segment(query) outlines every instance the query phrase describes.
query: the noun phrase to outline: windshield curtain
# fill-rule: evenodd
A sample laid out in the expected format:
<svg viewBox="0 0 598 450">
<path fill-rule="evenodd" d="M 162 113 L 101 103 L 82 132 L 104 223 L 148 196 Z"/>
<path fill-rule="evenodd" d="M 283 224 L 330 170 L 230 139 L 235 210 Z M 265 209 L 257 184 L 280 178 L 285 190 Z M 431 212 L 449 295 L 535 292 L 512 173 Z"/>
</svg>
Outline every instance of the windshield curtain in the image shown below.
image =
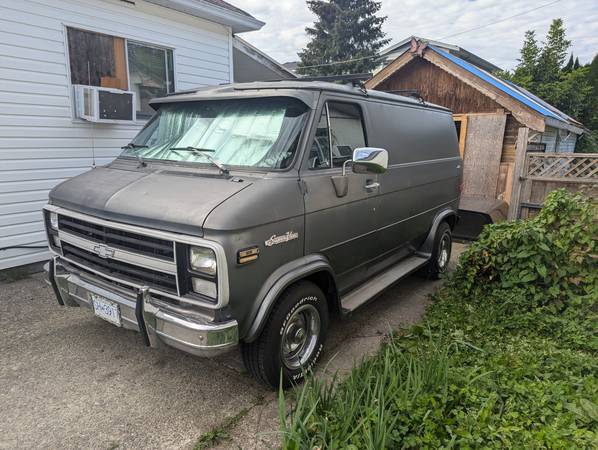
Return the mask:
<svg viewBox="0 0 598 450">
<path fill-rule="evenodd" d="M 193 147 L 203 151 L 211 157 L 226 166 L 241 166 L 278 169 L 287 168 L 293 159 L 299 137 L 307 115 L 307 106 L 296 99 L 279 97 L 252 99 L 191 102 L 164 105 L 133 141 L 134 145 L 124 151 L 123 156 L 138 157 L 160 160 L 209 163 L 209 159 L 197 152 L 187 151 L 187 147 Z"/>
</svg>

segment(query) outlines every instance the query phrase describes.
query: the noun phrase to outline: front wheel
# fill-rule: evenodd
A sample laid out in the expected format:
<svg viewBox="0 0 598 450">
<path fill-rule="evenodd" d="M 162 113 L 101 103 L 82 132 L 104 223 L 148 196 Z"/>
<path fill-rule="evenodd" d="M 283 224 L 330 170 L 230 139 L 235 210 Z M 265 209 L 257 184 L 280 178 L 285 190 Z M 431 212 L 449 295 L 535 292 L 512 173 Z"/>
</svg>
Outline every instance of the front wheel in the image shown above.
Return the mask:
<svg viewBox="0 0 598 450">
<path fill-rule="evenodd" d="M 248 371 L 260 381 L 275 388 L 279 387 L 281 374 L 283 387 L 287 387 L 302 380 L 306 371 L 310 370 L 319 358 L 326 338 L 328 323 L 328 310 L 325 297 L 321 290 L 313 283 L 306 281 L 302 281 L 291 286 L 281 295 L 277 302 L 264 329 L 256 341 L 249 343 L 242 343 L 241 348 L 244 363 Z"/>
<path fill-rule="evenodd" d="M 425 268 L 425 272 L 428 278 L 433 279 L 439 279 L 447 270 L 450 259 L 452 246 L 452 236 L 451 229 L 448 223 L 442 222 L 438 227 L 434 242 L 433 251 L 430 260 Z"/>
</svg>

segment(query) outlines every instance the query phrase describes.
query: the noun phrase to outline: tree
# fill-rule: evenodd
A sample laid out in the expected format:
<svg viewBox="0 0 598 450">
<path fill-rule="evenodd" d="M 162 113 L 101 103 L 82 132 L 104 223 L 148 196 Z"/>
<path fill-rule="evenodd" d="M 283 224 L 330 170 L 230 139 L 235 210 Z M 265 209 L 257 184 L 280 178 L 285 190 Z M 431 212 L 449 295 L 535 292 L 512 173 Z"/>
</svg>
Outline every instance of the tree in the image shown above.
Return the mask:
<svg viewBox="0 0 598 450">
<path fill-rule="evenodd" d="M 536 71 L 541 51 L 535 36 L 535 31 L 529 30 L 525 32 L 523 45 L 520 51 L 521 56 L 518 60 L 519 62 L 513 75 L 513 81 L 522 85 L 529 85 L 534 79 L 536 75 Z"/>
<path fill-rule="evenodd" d="M 563 66 L 565 62 L 568 50 L 572 42 L 567 40 L 565 30 L 562 19 L 558 18 L 553 20 L 550 26 L 549 30 L 538 59 L 536 79 L 541 82 L 553 82 L 558 80 Z"/>
<path fill-rule="evenodd" d="M 576 57 L 573 67 L 573 69 L 577 69 L 581 67 L 580 64 L 579 59 L 580 58 Z"/>
<path fill-rule="evenodd" d="M 371 0 L 307 0 L 308 8 L 318 17 L 313 26 L 306 28 L 306 33 L 312 39 L 299 54 L 301 60 L 297 69 L 300 74 L 313 75 L 325 75 L 370 72 L 378 65 L 375 57 L 379 50 L 391 40 L 384 38 L 385 34 L 382 30 L 382 26 L 386 18 L 377 15 L 381 7 L 381 1 Z M 329 64 L 347 60 L 356 60 L 340 64 Z M 320 67 L 308 67 L 316 65 Z"/>
<path fill-rule="evenodd" d="M 563 72 L 570 72 L 574 67 L 574 58 L 572 53 L 567 63 L 564 67 L 563 70 Z"/>
</svg>

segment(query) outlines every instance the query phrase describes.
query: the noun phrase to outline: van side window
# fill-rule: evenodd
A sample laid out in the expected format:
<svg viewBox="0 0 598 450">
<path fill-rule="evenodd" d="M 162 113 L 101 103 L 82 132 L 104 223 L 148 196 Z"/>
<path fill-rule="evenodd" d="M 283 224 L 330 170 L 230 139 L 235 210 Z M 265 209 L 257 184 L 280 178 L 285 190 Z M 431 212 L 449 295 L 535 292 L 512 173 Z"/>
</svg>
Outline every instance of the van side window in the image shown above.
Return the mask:
<svg viewBox="0 0 598 450">
<path fill-rule="evenodd" d="M 344 162 L 352 158 L 352 153 L 355 148 L 366 146 L 361 110 L 357 105 L 349 103 L 329 102 L 325 106 L 319 121 L 309 157 L 309 169 L 318 169 L 342 166 Z"/>
</svg>

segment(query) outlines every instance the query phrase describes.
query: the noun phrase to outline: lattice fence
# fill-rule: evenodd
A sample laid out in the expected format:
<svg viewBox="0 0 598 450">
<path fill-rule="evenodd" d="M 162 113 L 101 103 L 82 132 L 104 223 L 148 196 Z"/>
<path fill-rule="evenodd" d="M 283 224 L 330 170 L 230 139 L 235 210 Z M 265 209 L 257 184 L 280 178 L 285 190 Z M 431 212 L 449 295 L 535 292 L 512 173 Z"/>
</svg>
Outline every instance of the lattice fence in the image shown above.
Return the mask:
<svg viewBox="0 0 598 450">
<path fill-rule="evenodd" d="M 571 182 L 594 183 L 598 183 L 598 154 L 564 153 L 526 153 L 526 163 L 525 178 L 540 180 L 561 180 Z"/>
</svg>

